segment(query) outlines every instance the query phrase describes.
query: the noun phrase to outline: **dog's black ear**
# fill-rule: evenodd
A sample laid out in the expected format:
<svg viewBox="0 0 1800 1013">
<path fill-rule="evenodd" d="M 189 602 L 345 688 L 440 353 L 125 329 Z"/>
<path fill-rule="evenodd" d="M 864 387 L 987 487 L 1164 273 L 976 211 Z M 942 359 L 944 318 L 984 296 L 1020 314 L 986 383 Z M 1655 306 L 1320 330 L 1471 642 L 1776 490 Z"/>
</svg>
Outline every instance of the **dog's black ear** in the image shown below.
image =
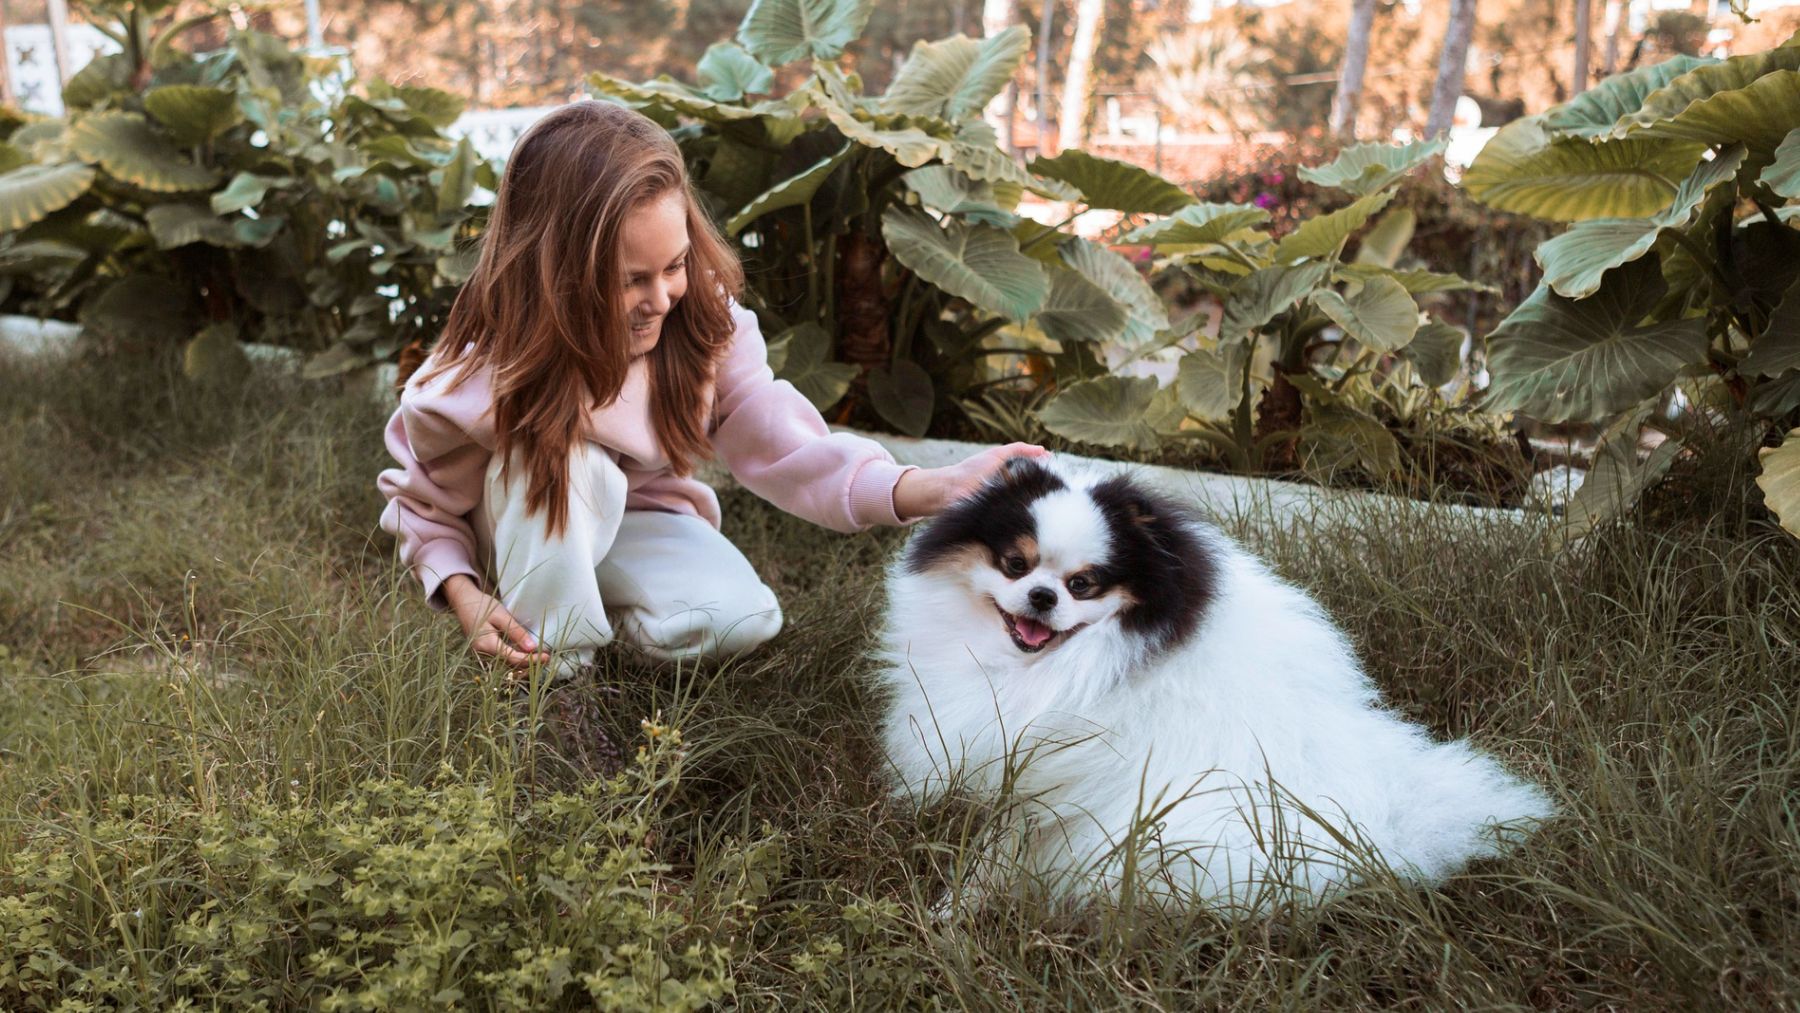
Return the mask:
<svg viewBox="0 0 1800 1013">
<path fill-rule="evenodd" d="M 1024 456 L 1015 456 L 1006 459 L 998 474 L 1003 481 L 1009 483 L 1031 479 L 1047 473 L 1048 469 L 1036 458 Z"/>
<path fill-rule="evenodd" d="M 1140 496 L 1132 496 L 1123 502 L 1123 511 L 1127 520 L 1135 526 L 1144 527 L 1156 523 L 1159 518 L 1159 513 L 1149 502 Z"/>
</svg>

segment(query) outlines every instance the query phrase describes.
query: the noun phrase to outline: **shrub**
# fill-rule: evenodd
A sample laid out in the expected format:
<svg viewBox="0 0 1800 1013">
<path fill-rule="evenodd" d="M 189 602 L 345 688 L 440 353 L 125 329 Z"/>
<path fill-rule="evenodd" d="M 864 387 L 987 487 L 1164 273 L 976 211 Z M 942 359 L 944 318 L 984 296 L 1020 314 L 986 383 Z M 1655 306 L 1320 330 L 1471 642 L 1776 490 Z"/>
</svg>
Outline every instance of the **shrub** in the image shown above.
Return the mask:
<svg viewBox="0 0 1800 1013">
<path fill-rule="evenodd" d="M 301 56 L 270 35 L 236 31 L 219 52 L 189 55 L 174 44 L 191 20 L 154 28 L 159 3 L 123 7 L 117 29 L 125 51 L 96 58 L 65 87 L 66 119 L 13 119 L 0 156 L 0 273 L 26 279 L 24 307 L 41 315 L 72 316 L 105 343 L 155 346 L 187 341 L 196 369 L 230 369 L 240 335 L 312 352 L 307 371 L 319 376 L 389 357 L 408 343 L 434 338 L 471 261 L 461 243 L 478 233 L 486 211 L 469 203 L 476 185 L 494 186 L 494 172 L 466 142 L 452 143 L 441 133 L 462 111 L 463 101 L 438 90 L 367 82 L 359 90 L 329 58 Z"/>
<path fill-rule="evenodd" d="M 868 5 L 838 0 L 801 18 L 801 0 L 765 0 L 749 12 L 737 39 L 709 49 L 694 86 L 664 78 L 636 85 L 597 73 L 589 81 L 596 93 L 636 107 L 666 124 L 681 144 L 703 197 L 738 245 L 750 278 L 749 301 L 771 329 L 778 371 L 826 409 L 854 390 L 851 411 L 865 407 L 898 431 L 921 435 L 958 394 L 1001 374 L 994 364 L 1026 352 L 1049 364 L 1041 383 L 1067 382 L 1104 372 L 1095 350 L 1108 343 L 1142 347 L 1170 327 L 1164 308 L 1135 266 L 1106 246 L 1026 219 L 1017 212 L 1026 194 L 1080 208 L 1106 208 L 1132 216 L 1173 211 L 1194 202 L 1182 189 L 1136 166 L 1074 151 L 1022 167 L 1001 149 L 980 111 L 1009 80 L 1029 41 L 1023 27 L 983 40 L 955 37 L 917 45 L 885 94 L 869 97 L 839 56 L 864 26 Z M 810 60 L 810 75 L 784 96 L 755 99 L 774 88 L 775 66 Z M 832 31 L 813 34 L 814 15 Z"/>
<path fill-rule="evenodd" d="M 1535 252 L 1545 276 L 1541 286 L 1488 337 L 1493 381 L 1487 405 L 1553 422 L 1614 420 L 1604 434 L 1593 472 L 1570 510 L 1580 527 L 1617 513 L 1665 475 L 1686 446 L 1735 444 L 1746 457 L 1800 422 L 1800 233 L 1792 226 L 1794 198 L 1800 197 L 1800 36 L 1781 48 L 1725 59 L 1681 57 L 1610 78 L 1571 102 L 1506 126 L 1489 142 L 1463 180 L 1471 196 L 1501 210 L 1573 224 Z M 1800 531 L 1800 435 L 1790 431 L 1778 449 L 1764 449 L 1761 484 L 1768 504 L 1791 530 Z M 1641 428 L 1648 425 L 1671 437 L 1646 457 L 1638 453 Z M 1698 409 L 1672 418 L 1660 409 L 1679 393 Z M 1698 429 L 1728 430 L 1724 441 Z"/>
</svg>

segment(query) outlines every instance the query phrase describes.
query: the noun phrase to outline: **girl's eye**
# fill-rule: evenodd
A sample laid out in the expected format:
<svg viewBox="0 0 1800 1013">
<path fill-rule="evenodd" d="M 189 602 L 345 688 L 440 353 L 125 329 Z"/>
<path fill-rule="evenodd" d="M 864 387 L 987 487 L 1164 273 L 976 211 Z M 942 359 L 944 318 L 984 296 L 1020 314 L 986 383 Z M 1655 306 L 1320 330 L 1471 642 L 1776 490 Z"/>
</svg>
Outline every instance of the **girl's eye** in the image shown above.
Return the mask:
<svg viewBox="0 0 1800 1013">
<path fill-rule="evenodd" d="M 672 265 L 664 272 L 671 275 L 678 273 L 686 269 L 686 262 L 682 261 Z"/>
</svg>

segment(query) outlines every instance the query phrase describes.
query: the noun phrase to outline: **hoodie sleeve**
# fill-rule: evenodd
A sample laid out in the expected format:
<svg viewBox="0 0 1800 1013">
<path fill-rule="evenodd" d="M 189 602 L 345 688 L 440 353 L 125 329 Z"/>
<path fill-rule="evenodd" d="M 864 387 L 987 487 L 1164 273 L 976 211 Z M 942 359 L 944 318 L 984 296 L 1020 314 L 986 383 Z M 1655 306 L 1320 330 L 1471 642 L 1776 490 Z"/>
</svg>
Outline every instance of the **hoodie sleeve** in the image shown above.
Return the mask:
<svg viewBox="0 0 1800 1013">
<path fill-rule="evenodd" d="M 450 391 L 442 377 L 422 388 L 409 384 L 385 430 L 385 445 L 398 466 L 382 471 L 376 483 L 389 502 L 381 515 L 381 527 L 397 538 L 400 559 L 422 584 L 429 605 L 440 610 L 447 606 L 441 588 L 447 578 L 462 572 L 478 579 L 476 536 L 468 516 L 479 502 L 492 450 L 481 438 L 478 420 L 484 417 L 486 384 L 474 377 Z"/>
<path fill-rule="evenodd" d="M 713 445 L 720 459 L 743 486 L 786 511 L 833 530 L 852 532 L 879 524 L 894 525 L 905 523 L 896 514 L 892 493 L 902 474 L 912 468 L 896 464 L 889 453 L 875 442 L 848 433 L 832 433 L 813 404 L 787 381 L 777 380 L 768 365 L 766 345 L 754 313 L 733 302 L 731 311 L 735 326 L 733 338 L 716 379 Z"/>
</svg>

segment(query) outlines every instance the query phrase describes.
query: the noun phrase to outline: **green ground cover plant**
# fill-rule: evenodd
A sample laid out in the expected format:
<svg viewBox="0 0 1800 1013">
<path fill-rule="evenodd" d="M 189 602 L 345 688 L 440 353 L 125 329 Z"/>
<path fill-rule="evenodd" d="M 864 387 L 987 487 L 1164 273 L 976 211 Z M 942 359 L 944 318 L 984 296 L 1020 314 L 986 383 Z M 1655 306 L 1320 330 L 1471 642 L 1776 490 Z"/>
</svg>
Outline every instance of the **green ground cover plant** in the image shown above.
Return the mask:
<svg viewBox="0 0 1800 1013">
<path fill-rule="evenodd" d="M 362 396 L 272 376 L 241 392 L 206 391 L 166 358 L 102 376 L 85 366 L 0 361 L 0 882 L 0 1008 L 44 1008 L 525 1008 L 1150 1008 L 1784 1008 L 1800 991 L 1800 550 L 1769 523 L 1706 513 L 1705 475 L 1676 464 L 1677 496 L 1653 492 L 1631 526 L 1606 525 L 1565 551 L 1529 525 L 1479 525 L 1397 504 L 1336 524 L 1275 533 L 1223 518 L 1345 623 L 1389 701 L 1442 736 L 1472 734 L 1550 790 L 1564 812 L 1513 859 L 1479 866 L 1434 892 L 1372 882 L 1326 908 L 1233 925 L 1205 912 L 1057 911 L 1027 896 L 949 926 L 929 914 L 989 815 L 968 801 L 917 812 L 885 796 L 860 660 L 881 610 L 879 571 L 905 535 L 832 536 L 729 490 L 726 529 L 783 598 L 789 627 L 770 648 L 719 666 L 658 666 L 610 653 L 597 680 L 553 691 L 512 688 L 466 654 L 451 623 L 425 609 L 376 527 L 381 412 Z M 620 772 L 584 752 L 600 728 L 625 747 Z"/>
</svg>

